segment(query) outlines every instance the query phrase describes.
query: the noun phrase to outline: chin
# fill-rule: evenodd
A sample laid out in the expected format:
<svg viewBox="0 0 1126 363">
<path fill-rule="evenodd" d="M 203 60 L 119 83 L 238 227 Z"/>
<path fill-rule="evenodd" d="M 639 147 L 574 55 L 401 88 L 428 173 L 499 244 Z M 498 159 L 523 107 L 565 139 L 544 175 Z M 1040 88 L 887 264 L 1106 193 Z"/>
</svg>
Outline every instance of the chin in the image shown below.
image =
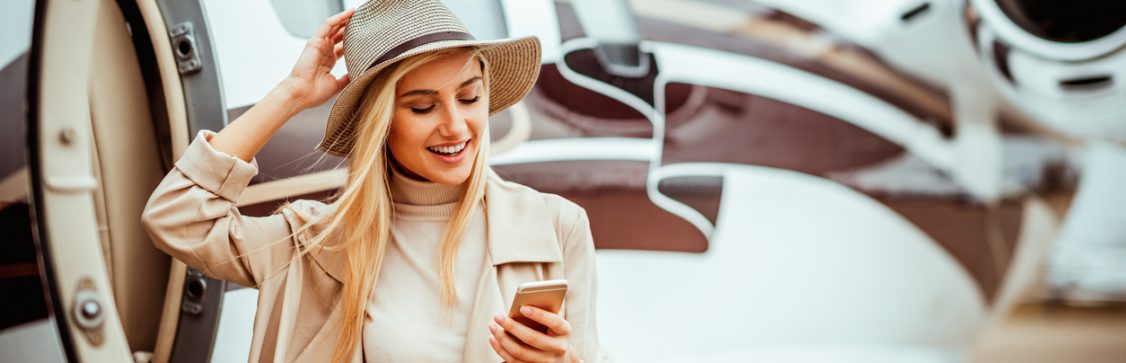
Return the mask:
<svg viewBox="0 0 1126 363">
<path fill-rule="evenodd" d="M 452 170 L 446 173 L 442 173 L 426 179 L 428 179 L 435 183 L 447 185 L 455 185 L 463 183 L 467 181 L 471 173 L 471 169 L 466 166 L 465 170 Z"/>
</svg>

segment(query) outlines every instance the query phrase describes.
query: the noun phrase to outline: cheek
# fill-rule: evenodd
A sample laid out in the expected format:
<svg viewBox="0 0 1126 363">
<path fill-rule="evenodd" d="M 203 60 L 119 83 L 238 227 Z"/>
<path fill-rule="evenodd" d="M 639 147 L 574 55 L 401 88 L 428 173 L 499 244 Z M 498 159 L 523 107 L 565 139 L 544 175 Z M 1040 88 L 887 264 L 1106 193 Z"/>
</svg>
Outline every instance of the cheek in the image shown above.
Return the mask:
<svg viewBox="0 0 1126 363">
<path fill-rule="evenodd" d="M 467 118 L 468 127 L 472 130 L 475 136 L 480 137 L 486 133 L 489 118 L 487 106 L 474 110 L 473 115 Z"/>
<path fill-rule="evenodd" d="M 488 122 L 487 116 L 482 117 L 473 119 L 469 123 L 469 128 L 474 132 L 475 137 L 482 137 L 486 135 Z"/>
<path fill-rule="evenodd" d="M 409 119 L 401 118 L 396 118 L 389 132 L 388 139 L 388 143 L 392 151 L 409 151 L 409 150 L 422 147 L 424 141 L 424 137 L 420 137 L 419 131 L 410 127 L 411 124 Z"/>
</svg>

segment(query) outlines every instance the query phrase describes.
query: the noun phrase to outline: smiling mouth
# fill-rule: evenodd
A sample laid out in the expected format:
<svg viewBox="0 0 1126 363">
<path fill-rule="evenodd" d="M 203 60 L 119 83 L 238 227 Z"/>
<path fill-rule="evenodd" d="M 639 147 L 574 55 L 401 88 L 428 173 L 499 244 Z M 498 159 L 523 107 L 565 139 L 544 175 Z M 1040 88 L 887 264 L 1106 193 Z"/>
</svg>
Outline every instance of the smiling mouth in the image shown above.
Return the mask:
<svg viewBox="0 0 1126 363">
<path fill-rule="evenodd" d="M 467 140 L 459 145 L 447 146 L 435 146 L 427 147 L 426 149 L 431 152 L 437 154 L 445 156 L 455 156 L 461 153 L 466 149 L 468 144 L 471 140 Z"/>
</svg>

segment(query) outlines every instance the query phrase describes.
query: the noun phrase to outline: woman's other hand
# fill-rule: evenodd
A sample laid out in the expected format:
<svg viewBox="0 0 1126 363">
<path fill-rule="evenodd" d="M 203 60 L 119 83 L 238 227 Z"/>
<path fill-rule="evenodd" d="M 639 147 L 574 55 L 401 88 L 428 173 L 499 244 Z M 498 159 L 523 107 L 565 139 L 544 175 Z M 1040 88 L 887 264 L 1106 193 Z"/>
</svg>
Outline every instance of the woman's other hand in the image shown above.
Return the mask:
<svg viewBox="0 0 1126 363">
<path fill-rule="evenodd" d="M 495 323 L 490 323 L 489 329 L 492 335 L 489 340 L 489 344 L 507 363 L 528 362 L 558 362 L 577 363 L 582 361 L 572 353 L 570 341 L 571 328 L 569 323 L 559 315 L 531 306 L 523 306 L 520 311 L 526 317 L 549 328 L 547 334 L 532 329 L 504 315 L 498 315 L 494 317 Z"/>
<path fill-rule="evenodd" d="M 349 75 L 344 75 L 338 79 L 330 73 L 343 54 L 343 39 L 345 30 L 355 9 L 348 9 L 327 19 L 309 39 L 290 75 L 279 85 L 280 90 L 289 94 L 289 99 L 293 101 L 300 110 L 318 106 L 322 104 L 342 90 L 350 82 Z"/>
</svg>

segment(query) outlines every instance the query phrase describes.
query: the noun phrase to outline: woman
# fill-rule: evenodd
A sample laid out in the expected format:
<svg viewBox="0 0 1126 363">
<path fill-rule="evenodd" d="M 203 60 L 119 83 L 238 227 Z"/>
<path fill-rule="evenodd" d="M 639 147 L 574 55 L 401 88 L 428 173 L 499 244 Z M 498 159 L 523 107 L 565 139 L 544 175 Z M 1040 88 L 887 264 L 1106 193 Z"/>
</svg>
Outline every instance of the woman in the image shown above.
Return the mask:
<svg viewBox="0 0 1126 363">
<path fill-rule="evenodd" d="M 250 361 L 450 361 L 573 362 L 598 360 L 599 350 L 596 331 L 594 249 L 585 212 L 572 202 L 500 179 L 488 168 L 488 117 L 522 99 L 536 81 L 541 50 L 535 37 L 475 42 L 455 16 L 437 0 L 372 1 L 357 9 L 332 16 L 309 41 L 292 73 L 255 106 L 218 133 L 201 132 L 150 198 L 143 219 L 158 248 L 213 277 L 260 289 Z M 256 218 L 241 216 L 234 202 L 257 171 L 253 156 L 294 113 L 321 104 L 337 94 L 320 149 L 349 159 L 349 177 L 331 204 L 302 200 L 283 207 L 274 215 Z M 546 334 L 531 329 L 504 315 L 519 283 L 564 278 L 570 282 L 563 311 L 558 314 L 530 307 L 520 310 L 529 318 L 551 328 Z M 328 72 L 342 54 L 350 74 L 337 80 Z"/>
</svg>

